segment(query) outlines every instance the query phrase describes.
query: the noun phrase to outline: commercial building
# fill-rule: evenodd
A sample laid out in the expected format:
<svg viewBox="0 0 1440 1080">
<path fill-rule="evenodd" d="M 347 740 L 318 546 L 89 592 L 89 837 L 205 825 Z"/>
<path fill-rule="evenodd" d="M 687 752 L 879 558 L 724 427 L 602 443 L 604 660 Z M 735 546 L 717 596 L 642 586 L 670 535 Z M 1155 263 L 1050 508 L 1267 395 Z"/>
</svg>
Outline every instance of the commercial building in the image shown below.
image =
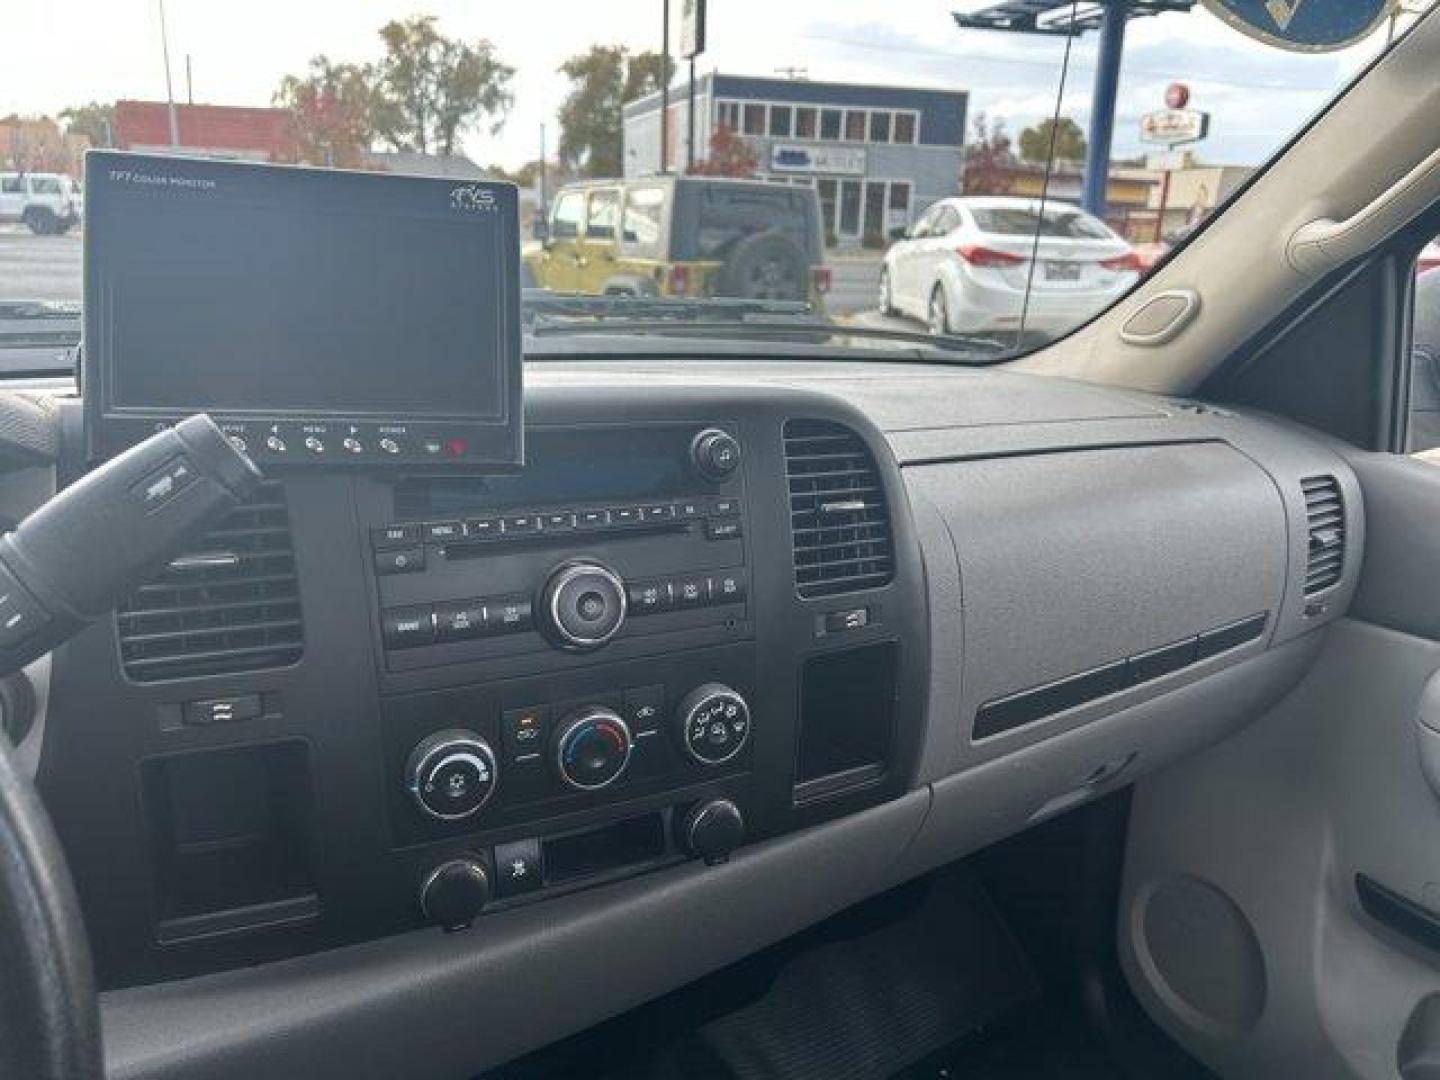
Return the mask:
<svg viewBox="0 0 1440 1080">
<path fill-rule="evenodd" d="M 882 246 L 935 200 L 959 192 L 968 99 L 966 92 L 707 73 L 695 80 L 694 155 L 690 154 L 689 82 L 681 81 L 670 92 L 667 171 L 684 171 L 690 161 L 706 160 L 714 133 L 723 126 L 743 138 L 756 158 L 756 177 L 815 186 L 819 196 L 829 244 L 841 246 Z M 658 92 L 624 106 L 623 155 L 625 176 L 635 177 L 661 172 L 661 96 Z"/>
<path fill-rule="evenodd" d="M 289 115 L 282 109 L 188 104 L 175 104 L 178 149 L 171 143 L 170 106 L 162 101 L 119 100 L 115 105 L 115 140 L 120 149 L 156 153 L 183 153 L 189 155 L 259 161 L 293 160 L 296 150 L 289 128 Z"/>
</svg>

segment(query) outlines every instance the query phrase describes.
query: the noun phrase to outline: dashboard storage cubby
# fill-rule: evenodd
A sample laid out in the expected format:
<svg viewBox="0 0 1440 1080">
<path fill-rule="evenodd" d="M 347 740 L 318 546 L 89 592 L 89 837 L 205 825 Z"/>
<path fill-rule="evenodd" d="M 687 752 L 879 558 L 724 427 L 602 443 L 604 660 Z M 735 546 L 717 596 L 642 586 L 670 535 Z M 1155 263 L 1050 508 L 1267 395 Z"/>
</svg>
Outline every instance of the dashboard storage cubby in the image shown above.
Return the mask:
<svg viewBox="0 0 1440 1080">
<path fill-rule="evenodd" d="M 319 906 L 311 868 L 311 783 L 307 744 L 297 740 L 256 746 L 191 753 L 149 760 L 142 765 L 142 785 L 155 876 L 157 939 L 166 942 L 297 923 L 318 917 Z"/>
<path fill-rule="evenodd" d="M 800 721 L 793 797 L 796 805 L 871 783 L 884 775 L 891 747 L 897 693 L 898 647 L 893 640 L 814 656 L 805 663 L 801 673 Z"/>
</svg>

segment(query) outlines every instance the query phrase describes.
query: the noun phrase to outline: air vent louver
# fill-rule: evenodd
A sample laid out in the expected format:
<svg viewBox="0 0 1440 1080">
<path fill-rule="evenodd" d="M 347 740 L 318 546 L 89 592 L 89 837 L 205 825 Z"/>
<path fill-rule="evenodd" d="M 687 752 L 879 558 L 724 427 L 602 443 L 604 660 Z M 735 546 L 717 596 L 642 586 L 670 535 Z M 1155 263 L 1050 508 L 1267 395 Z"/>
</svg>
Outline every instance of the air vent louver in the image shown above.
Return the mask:
<svg viewBox="0 0 1440 1080">
<path fill-rule="evenodd" d="M 1304 592 L 1308 596 L 1322 592 L 1339 582 L 1343 569 L 1345 542 L 1345 523 L 1343 503 L 1339 483 L 1335 477 L 1326 475 L 1303 478 L 1301 483 L 1306 505 L 1308 536 L 1308 551 Z"/>
<path fill-rule="evenodd" d="M 123 669 L 131 679 L 144 682 L 185 677 L 216 675 L 284 666 L 298 661 L 303 651 L 303 627 L 296 570 L 284 490 L 279 484 L 266 483 L 250 500 L 238 507 L 192 551 L 173 561 L 161 575 L 141 587 L 116 609 Z"/>
<path fill-rule="evenodd" d="M 803 598 L 828 597 L 886 585 L 893 575 L 892 538 L 883 487 L 874 461 L 863 440 L 851 429 L 829 421 L 787 421 L 784 434 L 797 592 Z"/>
</svg>

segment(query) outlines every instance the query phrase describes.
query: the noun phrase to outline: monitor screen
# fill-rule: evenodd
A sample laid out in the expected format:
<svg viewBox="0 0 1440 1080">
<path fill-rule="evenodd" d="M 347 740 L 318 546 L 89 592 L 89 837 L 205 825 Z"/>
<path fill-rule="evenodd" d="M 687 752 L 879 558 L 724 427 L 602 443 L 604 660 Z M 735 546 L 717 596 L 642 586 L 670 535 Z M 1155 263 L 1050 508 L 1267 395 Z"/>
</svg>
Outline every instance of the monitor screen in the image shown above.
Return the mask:
<svg viewBox="0 0 1440 1080">
<path fill-rule="evenodd" d="M 518 423 L 518 226 L 514 188 L 505 184 L 108 153 L 87 159 L 86 290 L 86 356 L 100 399 L 100 419 L 207 412 L 226 417 L 379 419 L 389 421 L 443 419 L 495 424 Z"/>
</svg>

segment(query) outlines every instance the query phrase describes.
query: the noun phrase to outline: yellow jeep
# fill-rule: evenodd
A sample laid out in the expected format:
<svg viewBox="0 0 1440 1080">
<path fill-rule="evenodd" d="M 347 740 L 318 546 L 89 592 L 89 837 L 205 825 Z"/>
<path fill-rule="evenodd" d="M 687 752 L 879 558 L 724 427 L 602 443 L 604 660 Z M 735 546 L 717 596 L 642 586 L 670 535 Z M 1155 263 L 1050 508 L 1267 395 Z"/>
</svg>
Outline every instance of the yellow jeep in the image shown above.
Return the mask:
<svg viewBox="0 0 1440 1080">
<path fill-rule="evenodd" d="M 536 240 L 523 254 L 529 284 L 556 292 L 601 295 L 728 297 L 808 301 L 818 312 L 830 279 L 824 264 L 818 199 L 813 188 L 761 181 L 705 177 L 656 176 L 639 179 L 594 180 L 568 185 L 556 192 L 547 218 L 537 219 Z"/>
</svg>

